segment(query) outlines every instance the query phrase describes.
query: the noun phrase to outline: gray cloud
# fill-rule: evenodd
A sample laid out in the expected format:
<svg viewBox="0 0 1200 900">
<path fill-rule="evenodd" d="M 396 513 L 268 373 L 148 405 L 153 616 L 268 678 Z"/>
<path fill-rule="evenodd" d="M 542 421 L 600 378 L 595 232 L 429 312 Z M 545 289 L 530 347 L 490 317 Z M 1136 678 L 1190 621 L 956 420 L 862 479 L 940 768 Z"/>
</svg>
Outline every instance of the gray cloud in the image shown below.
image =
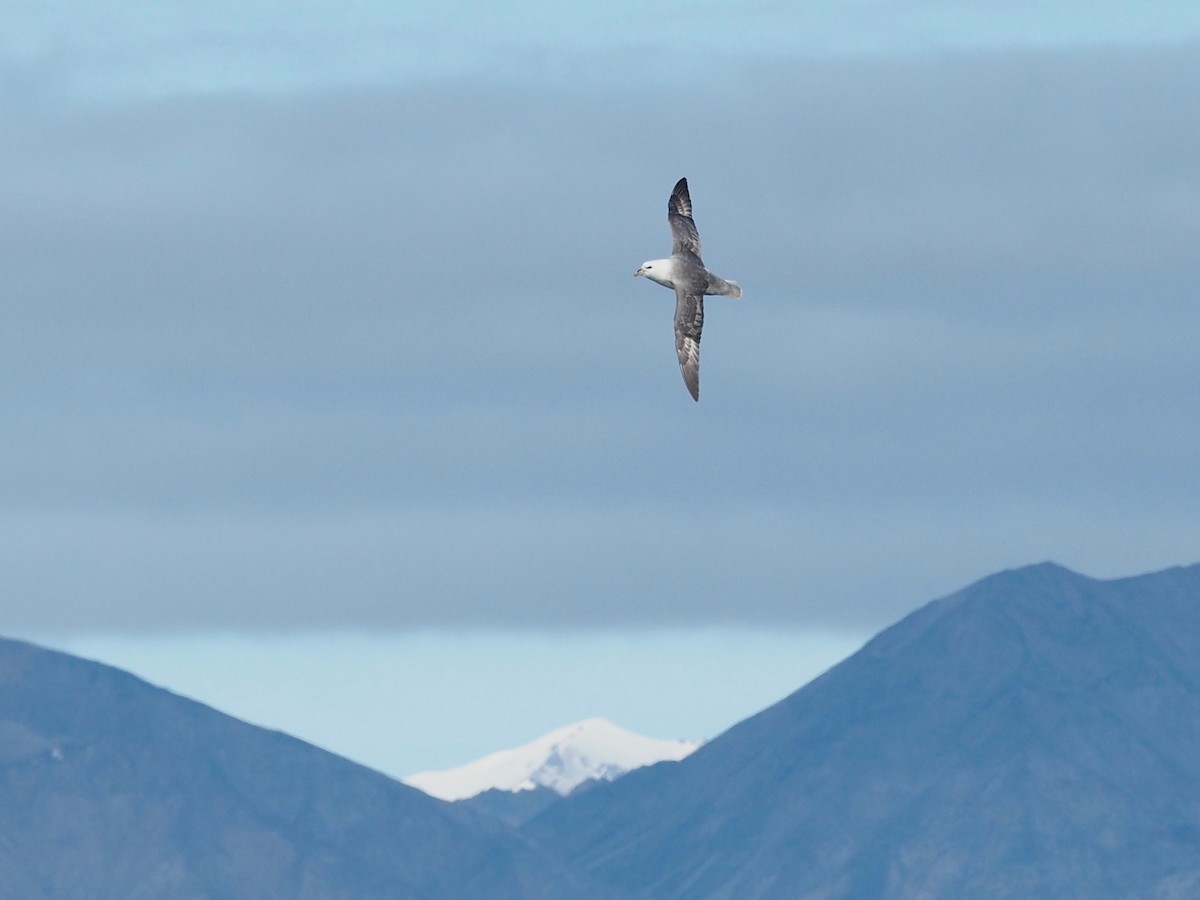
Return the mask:
<svg viewBox="0 0 1200 900">
<path fill-rule="evenodd" d="M 0 531 L 5 630 L 583 625 L 744 622 L 876 627 L 920 601 L 998 567 L 1051 557 L 1100 575 L 1194 561 L 1198 392 L 1195 251 L 1200 235 L 1200 147 L 1198 56 L 1193 47 L 749 65 L 669 83 L 573 90 L 460 83 L 264 97 L 221 95 L 108 106 L 9 106 L 12 139 L 0 148 L 0 261 L 8 297 L 0 343 Z M 708 264 L 747 287 L 744 302 L 710 301 L 700 403 L 690 404 L 675 369 L 668 293 L 630 277 L 639 261 L 666 251 L 665 194 L 677 176 L 689 175 Z"/>
</svg>

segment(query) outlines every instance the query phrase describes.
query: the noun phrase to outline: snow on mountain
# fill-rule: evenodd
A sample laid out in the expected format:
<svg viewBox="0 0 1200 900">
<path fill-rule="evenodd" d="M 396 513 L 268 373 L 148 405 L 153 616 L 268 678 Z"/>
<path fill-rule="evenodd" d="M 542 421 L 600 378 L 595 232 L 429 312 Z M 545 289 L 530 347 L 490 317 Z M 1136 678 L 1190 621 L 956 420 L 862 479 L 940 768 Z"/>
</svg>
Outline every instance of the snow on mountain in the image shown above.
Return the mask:
<svg viewBox="0 0 1200 900">
<path fill-rule="evenodd" d="M 612 780 L 631 770 L 665 760 L 679 761 L 697 748 L 701 742 L 649 738 L 628 731 L 603 718 L 592 718 L 555 730 L 523 746 L 497 752 L 457 768 L 417 773 L 404 779 L 406 783 L 444 800 L 468 799 L 490 789 L 515 792 L 545 787 L 565 796 L 585 781 Z"/>
</svg>

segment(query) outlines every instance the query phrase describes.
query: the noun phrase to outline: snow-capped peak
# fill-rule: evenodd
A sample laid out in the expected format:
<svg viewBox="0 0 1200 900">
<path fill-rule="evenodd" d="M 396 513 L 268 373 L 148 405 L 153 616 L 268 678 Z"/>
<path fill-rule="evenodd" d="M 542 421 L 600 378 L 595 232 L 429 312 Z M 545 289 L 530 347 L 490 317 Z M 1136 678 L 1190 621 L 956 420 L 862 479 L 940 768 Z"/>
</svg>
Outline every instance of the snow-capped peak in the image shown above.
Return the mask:
<svg viewBox="0 0 1200 900">
<path fill-rule="evenodd" d="M 417 773 L 404 779 L 405 783 L 445 800 L 467 799 L 492 788 L 513 792 L 547 787 L 564 796 L 584 782 L 601 779 L 610 781 L 631 770 L 660 761 L 682 759 L 699 746 L 699 742 L 648 738 L 628 731 L 603 718 L 591 718 L 555 730 L 523 746 L 494 753 L 476 761 L 453 769 Z"/>
</svg>

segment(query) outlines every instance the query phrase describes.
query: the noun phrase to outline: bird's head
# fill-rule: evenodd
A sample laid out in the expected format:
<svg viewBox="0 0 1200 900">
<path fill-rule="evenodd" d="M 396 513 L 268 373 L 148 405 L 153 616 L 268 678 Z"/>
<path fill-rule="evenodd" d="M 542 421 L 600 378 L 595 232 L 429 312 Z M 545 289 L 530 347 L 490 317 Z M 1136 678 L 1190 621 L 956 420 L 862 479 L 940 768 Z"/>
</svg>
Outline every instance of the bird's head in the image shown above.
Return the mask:
<svg viewBox="0 0 1200 900">
<path fill-rule="evenodd" d="M 647 260 L 634 272 L 635 277 L 644 276 L 658 284 L 670 287 L 673 285 L 673 271 L 672 260 L 668 259 Z"/>
</svg>

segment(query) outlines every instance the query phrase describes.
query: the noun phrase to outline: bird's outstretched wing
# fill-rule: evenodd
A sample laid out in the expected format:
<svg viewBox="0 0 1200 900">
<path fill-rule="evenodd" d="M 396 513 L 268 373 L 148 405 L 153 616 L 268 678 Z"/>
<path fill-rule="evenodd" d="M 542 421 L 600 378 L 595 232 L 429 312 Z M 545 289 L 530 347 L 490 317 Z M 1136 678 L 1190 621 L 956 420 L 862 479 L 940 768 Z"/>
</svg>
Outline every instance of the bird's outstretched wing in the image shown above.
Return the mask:
<svg viewBox="0 0 1200 900">
<path fill-rule="evenodd" d="M 682 288 L 676 288 L 677 301 L 674 322 L 677 354 L 682 375 L 686 385 L 694 400 L 699 401 L 699 348 L 704 317 L 703 304 L 703 294 L 690 292 Z"/>
<path fill-rule="evenodd" d="M 668 203 L 668 220 L 673 239 L 672 255 L 683 254 L 693 254 L 699 261 L 701 256 L 701 244 L 699 235 L 692 217 L 692 207 L 686 178 L 681 178 L 674 187 Z"/>
</svg>

